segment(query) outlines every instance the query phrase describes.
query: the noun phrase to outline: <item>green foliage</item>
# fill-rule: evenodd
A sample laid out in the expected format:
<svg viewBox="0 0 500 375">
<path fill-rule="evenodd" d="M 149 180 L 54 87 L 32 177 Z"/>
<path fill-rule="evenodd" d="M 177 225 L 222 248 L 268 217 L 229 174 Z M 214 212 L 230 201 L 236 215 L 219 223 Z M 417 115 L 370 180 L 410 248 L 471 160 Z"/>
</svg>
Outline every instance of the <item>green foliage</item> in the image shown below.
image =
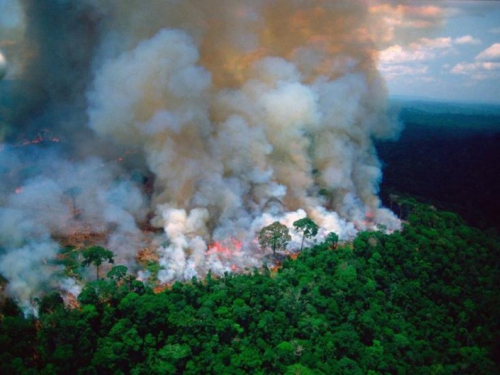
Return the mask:
<svg viewBox="0 0 500 375">
<path fill-rule="evenodd" d="M 335 233 L 334 232 L 330 232 L 325 239 L 325 243 L 329 245 L 331 248 L 335 249 L 337 246 L 339 240 L 339 236 Z"/>
<path fill-rule="evenodd" d="M 81 264 L 86 267 L 92 264 L 96 267 L 96 276 L 99 281 L 99 270 L 101 265 L 106 261 L 110 263 L 114 263 L 113 253 L 111 251 L 104 248 L 100 246 L 93 246 L 84 250 L 82 253 L 84 259 Z"/>
<path fill-rule="evenodd" d="M 259 234 L 259 243 L 262 249 L 271 248 L 274 255 L 278 249 L 285 249 L 288 243 L 291 239 L 288 228 L 284 225 L 277 221 L 266 227 L 262 228 Z"/>
<path fill-rule="evenodd" d="M 55 292 L 53 292 L 43 297 L 45 298 L 41 300 L 39 307 L 39 313 L 42 314 L 48 314 L 52 313 L 58 309 L 63 308 L 64 304 L 63 300 L 59 293 Z"/>
<path fill-rule="evenodd" d="M 138 374 L 273 373 L 296 374 L 495 374 L 499 369 L 500 301 L 497 288 L 500 281 L 500 243 L 497 237 L 467 226 L 456 215 L 415 203 L 403 231 L 389 235 L 379 232 L 361 232 L 352 244 L 340 245 L 333 252 L 330 243 L 318 244 L 295 260 L 287 259 L 273 277 L 266 271 L 245 275 L 227 275 L 216 280 L 210 273 L 205 280 L 175 284 L 163 293 L 155 294 L 142 282 L 125 277 L 120 284 L 111 279 L 88 282 L 79 297 L 80 308 L 65 309 L 58 294 L 50 294 L 42 299 L 39 321 L 24 318 L 11 302 L 4 301 L 0 309 L 0 373 L 12 374 L 95 373 Z M 112 268 L 122 277 L 123 268 Z"/>
<path fill-rule="evenodd" d="M 114 280 L 119 281 L 125 278 L 125 277 L 127 273 L 128 269 L 127 267 L 122 265 L 117 265 L 119 266 L 115 266 L 107 273 L 107 277 Z"/>
<path fill-rule="evenodd" d="M 305 237 L 306 238 L 311 238 L 315 236 L 318 232 L 319 227 L 318 227 L 316 223 L 309 218 L 305 217 L 294 222 L 293 225 L 296 231 L 303 234 L 300 251 L 302 251 Z"/>
<path fill-rule="evenodd" d="M 79 250 L 72 246 L 66 246 L 60 250 L 58 258 L 57 263 L 62 265 L 64 268 L 63 274 L 68 277 L 73 277 L 78 278 L 80 277 L 79 273 L 81 265 L 79 258 Z"/>
<path fill-rule="evenodd" d="M 150 277 L 148 278 L 154 282 L 157 281 L 158 274 L 161 269 L 159 262 L 155 261 L 148 261 L 146 269 L 150 272 Z"/>
</svg>

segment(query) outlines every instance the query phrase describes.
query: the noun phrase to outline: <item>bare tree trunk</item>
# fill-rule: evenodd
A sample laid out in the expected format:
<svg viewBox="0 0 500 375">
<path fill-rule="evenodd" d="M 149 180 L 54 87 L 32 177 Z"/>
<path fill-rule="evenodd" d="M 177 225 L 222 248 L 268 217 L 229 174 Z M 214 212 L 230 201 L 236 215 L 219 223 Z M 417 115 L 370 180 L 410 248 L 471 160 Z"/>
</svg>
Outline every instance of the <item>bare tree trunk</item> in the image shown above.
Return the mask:
<svg viewBox="0 0 500 375">
<path fill-rule="evenodd" d="M 72 198 L 72 207 L 73 219 L 76 220 L 76 215 L 77 217 L 76 210 L 76 199 L 73 195 Z"/>
</svg>

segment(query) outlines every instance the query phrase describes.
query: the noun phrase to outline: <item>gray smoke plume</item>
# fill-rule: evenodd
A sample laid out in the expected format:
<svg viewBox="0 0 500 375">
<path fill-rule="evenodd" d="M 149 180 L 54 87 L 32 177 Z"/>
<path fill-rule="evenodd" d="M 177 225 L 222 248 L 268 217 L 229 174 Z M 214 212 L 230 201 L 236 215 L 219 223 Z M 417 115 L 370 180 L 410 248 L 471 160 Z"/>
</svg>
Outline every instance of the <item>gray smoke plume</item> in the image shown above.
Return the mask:
<svg viewBox="0 0 500 375">
<path fill-rule="evenodd" d="M 151 223 L 164 231 L 157 241 L 161 267 L 159 278 L 162 283 L 202 276 L 209 270 L 219 274 L 259 266 L 264 255 L 255 242 L 257 232 L 277 219 L 292 229 L 292 222 L 308 214 L 321 228 L 316 241 L 334 230 L 344 241 L 354 237 L 358 231 L 375 229 L 382 225 L 389 230 L 399 229 L 399 220 L 381 205 L 377 194 L 381 176 L 380 166 L 372 139 L 393 136 L 399 131 L 396 122 L 387 117 L 386 89 L 377 69 L 376 31 L 383 29 L 382 17 L 373 17 L 369 2 L 282 0 L 184 0 L 152 0 L 146 5 L 140 0 L 26 1 L 22 3 L 24 36 L 18 46 L 18 80 L 27 83 L 29 104 L 21 110 L 8 110 L 6 119 L 11 145 L 29 131 L 45 128 L 65 139 L 59 153 L 43 151 L 34 164 L 38 171 L 15 186 L 2 186 L 2 219 L 0 271 L 9 281 L 10 291 L 21 301 L 40 292 L 51 279 L 51 272 L 41 259 L 54 258 L 58 248 L 53 235 L 69 231 L 82 222 L 98 230 L 111 232 L 107 243 L 122 261 L 132 264 L 143 237 L 136 224 L 151 214 Z M 5 145 L 1 160 L 11 175 L 26 163 L 25 150 Z M 155 175 L 152 196 L 144 197 L 138 184 L 130 179 L 132 168 Z M 77 180 L 80 217 L 73 218 L 66 196 Z M 125 163 L 110 162 L 112 156 L 133 151 Z M 300 238 L 295 234 L 288 250 L 298 250 Z"/>
</svg>

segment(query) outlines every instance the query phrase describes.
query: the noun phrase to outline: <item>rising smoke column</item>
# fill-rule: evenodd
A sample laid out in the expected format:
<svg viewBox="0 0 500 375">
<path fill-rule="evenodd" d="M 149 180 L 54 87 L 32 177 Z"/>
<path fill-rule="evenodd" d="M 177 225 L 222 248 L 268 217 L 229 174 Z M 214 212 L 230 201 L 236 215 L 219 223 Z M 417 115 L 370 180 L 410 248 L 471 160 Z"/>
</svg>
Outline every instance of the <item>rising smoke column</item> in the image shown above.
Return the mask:
<svg viewBox="0 0 500 375">
<path fill-rule="evenodd" d="M 160 282 L 203 276 L 209 270 L 217 274 L 260 266 L 263 256 L 255 240 L 258 230 L 278 219 L 291 229 L 294 221 L 309 214 L 321 227 L 317 241 L 333 230 L 343 239 L 353 238 L 359 230 L 374 229 L 381 223 L 391 230 L 399 228 L 399 222 L 388 210 L 381 208 L 377 194 L 381 173 L 372 138 L 392 136 L 398 126 L 386 116 L 386 91 L 376 68 L 377 54 L 373 39 L 384 27 L 382 17 L 373 17 L 369 2 L 274 0 L 247 1 L 239 0 L 152 0 L 146 5 L 140 0 L 85 0 L 74 2 L 63 0 L 21 0 L 23 38 L 5 53 L 9 62 L 9 76 L 17 79 L 26 98 L 15 105 L 8 105 L 8 137 L 13 143 L 2 150 L 2 165 L 10 177 L 29 160 L 36 171 L 33 176 L 17 176 L 0 186 L 1 216 L 12 230 L 0 231 L 0 271 L 9 281 L 9 293 L 24 302 L 55 285 L 65 289 L 74 286 L 71 280 L 57 280 L 58 268 L 50 265 L 60 248 L 53 238 L 87 222 L 95 230 L 112 232 L 106 243 L 120 261 L 134 268 L 134 256 L 143 241 L 137 222 L 144 221 L 148 212 L 154 215 L 151 223 L 164 231 L 157 239 L 161 260 Z M 16 144 L 27 132 L 49 129 L 65 140 L 57 153 L 47 146 L 34 158 Z M 154 193 L 149 201 L 130 177 L 134 168 L 147 168 L 155 177 Z M 73 219 L 65 194 L 78 181 L 83 193 L 78 198 L 82 216 Z M 112 159 L 129 150 L 138 151 L 119 167 Z M 300 239 L 294 232 L 290 250 L 297 250 Z M 0 89 L 15 97 L 3 79 Z M 45 215 L 35 214 L 42 204 Z"/>
<path fill-rule="evenodd" d="M 137 7 L 136 1 L 129 1 L 128 7 L 102 3 L 110 39 L 106 39 L 96 65 L 94 85 L 88 94 L 90 126 L 101 136 L 126 144 L 142 144 L 149 169 L 156 175 L 154 224 L 164 228 L 169 243 L 162 248 L 164 271 L 159 275 L 164 282 L 205 272 L 214 265 L 202 253 L 214 241 L 227 241 L 233 237 L 243 244 L 237 268 L 255 265 L 252 241 L 256 230 L 272 220 L 308 214 L 326 230 L 334 230 L 349 239 L 358 229 L 369 229 L 380 223 L 394 230 L 399 224 L 391 213 L 381 207 L 377 194 L 381 173 L 372 138 L 392 135 L 395 125 L 387 118 L 384 85 L 375 67 L 377 55 L 370 32 L 370 20 L 367 4 L 361 2 L 285 1 L 210 1 L 158 2 L 147 9 Z M 231 260 L 217 268 L 228 269 L 235 260 Z"/>
<path fill-rule="evenodd" d="M 103 244 L 114 251 L 116 261 L 121 264 L 125 264 L 134 272 L 136 252 L 142 247 L 144 239 L 142 233 L 137 227 L 136 222 L 144 220 L 146 213 L 145 201 L 139 189 L 117 163 L 104 165 L 102 160 L 93 157 L 81 162 L 64 160 L 59 156 L 46 151 L 30 150 L 35 155 L 26 155 L 24 148 L 4 148 L 0 154 L 0 172 L 5 182 L 1 185 L 0 196 L 0 274 L 9 281 L 6 291 L 15 298 L 26 311 L 32 311 L 32 298 L 39 297 L 44 291 L 56 289 L 74 293 L 75 281 L 64 276 L 64 268 L 55 261 L 61 246 L 54 238 L 61 237 L 70 237 L 77 233 L 111 233 Z M 72 198 L 70 193 L 76 186 L 80 192 Z"/>
<path fill-rule="evenodd" d="M 54 239 L 71 237 L 76 233 L 106 233 L 106 237 L 101 244 L 113 250 L 117 263 L 126 264 L 132 272 L 137 271 L 135 260 L 137 252 L 144 244 L 144 234 L 138 229 L 137 222 L 144 222 L 147 212 L 145 199 L 130 170 L 141 164 L 140 154 L 135 157 L 136 161 L 119 163 L 115 159 L 126 152 L 121 148 L 99 140 L 87 126 L 86 92 L 92 81 L 91 65 L 101 38 L 98 28 L 100 14 L 92 4 L 83 2 L 24 0 L 5 0 L 0 8 L 15 9 L 20 14 L 4 13 L 0 16 L 0 35 L 5 38 L 0 45 L 9 63 L 8 73 L 0 83 L 0 217 L 0 274 L 8 280 L 6 291 L 28 312 L 33 310 L 33 299 L 54 288 L 76 294 L 80 288 L 73 279 L 66 278 L 56 260 L 62 245 Z M 77 192 L 72 198 L 71 190 Z"/>
</svg>

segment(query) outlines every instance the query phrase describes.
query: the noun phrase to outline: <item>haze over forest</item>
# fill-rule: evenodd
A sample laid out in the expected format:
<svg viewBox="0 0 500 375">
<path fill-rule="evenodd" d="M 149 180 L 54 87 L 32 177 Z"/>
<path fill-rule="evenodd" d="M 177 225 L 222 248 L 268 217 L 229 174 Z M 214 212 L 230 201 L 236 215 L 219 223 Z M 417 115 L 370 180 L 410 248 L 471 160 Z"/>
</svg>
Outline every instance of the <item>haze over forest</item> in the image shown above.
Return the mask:
<svg viewBox="0 0 500 375">
<path fill-rule="evenodd" d="M 150 2 L 97 0 L 0 0 L 0 372 L 9 374 L 96 373 L 266 373 L 311 374 L 459 373 L 492 374 L 500 369 L 500 299 L 495 289 L 500 281 L 499 193 L 500 121 L 500 6 L 494 2 L 238 0 L 154 0 Z"/>
</svg>

